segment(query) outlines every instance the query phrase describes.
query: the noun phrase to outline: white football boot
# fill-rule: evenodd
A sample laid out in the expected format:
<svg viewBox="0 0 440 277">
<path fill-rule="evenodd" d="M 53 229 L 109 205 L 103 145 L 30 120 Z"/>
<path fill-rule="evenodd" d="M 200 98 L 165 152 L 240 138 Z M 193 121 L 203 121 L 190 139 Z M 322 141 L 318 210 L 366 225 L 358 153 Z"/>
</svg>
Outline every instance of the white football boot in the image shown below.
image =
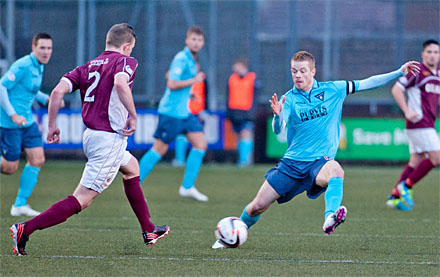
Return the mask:
<svg viewBox="0 0 440 277">
<path fill-rule="evenodd" d="M 345 206 L 340 206 L 336 211 L 328 216 L 325 221 L 323 225 L 323 231 L 329 235 L 334 231 L 336 227 L 345 221 L 347 213 L 347 210 Z"/>
<path fill-rule="evenodd" d="M 11 216 L 36 216 L 40 214 L 41 213 L 37 211 L 32 209 L 30 205 L 26 204 L 28 205 L 18 207 L 12 206 L 11 211 Z"/>
<path fill-rule="evenodd" d="M 201 193 L 194 187 L 193 187 L 189 189 L 185 189 L 185 188 L 181 186 L 179 190 L 179 195 L 182 197 L 187 198 L 191 198 L 198 201 L 204 202 L 208 201 L 208 197 L 205 195 Z"/>
<path fill-rule="evenodd" d="M 225 246 L 221 243 L 220 242 L 218 239 L 212 246 L 212 249 L 224 249 L 228 247 Z"/>
</svg>

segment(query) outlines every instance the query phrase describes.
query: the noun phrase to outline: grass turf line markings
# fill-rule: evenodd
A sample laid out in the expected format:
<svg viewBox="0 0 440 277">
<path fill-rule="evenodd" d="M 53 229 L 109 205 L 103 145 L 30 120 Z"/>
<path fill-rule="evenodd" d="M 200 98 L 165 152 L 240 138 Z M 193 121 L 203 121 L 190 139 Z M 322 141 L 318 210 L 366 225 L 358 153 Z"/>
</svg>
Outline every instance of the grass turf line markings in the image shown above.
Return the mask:
<svg viewBox="0 0 440 277">
<path fill-rule="evenodd" d="M 268 262 L 291 263 L 315 263 L 322 264 L 320 263 L 347 264 L 363 264 L 386 265 L 440 265 L 440 263 L 438 262 L 425 261 L 421 262 L 408 262 L 386 261 L 370 261 L 348 260 L 318 260 L 296 259 L 258 259 L 224 258 L 195 258 L 173 257 L 128 257 L 124 256 L 118 257 L 94 256 L 81 256 L 75 255 L 71 256 L 59 255 L 31 255 L 35 258 L 74 259 L 96 259 L 119 260 L 149 260 L 158 261 L 156 260 L 165 261 L 197 261 L 230 262 L 241 262 L 245 263 L 254 262 Z M 11 255 L 0 254 L 0 257 L 6 257 Z"/>
</svg>

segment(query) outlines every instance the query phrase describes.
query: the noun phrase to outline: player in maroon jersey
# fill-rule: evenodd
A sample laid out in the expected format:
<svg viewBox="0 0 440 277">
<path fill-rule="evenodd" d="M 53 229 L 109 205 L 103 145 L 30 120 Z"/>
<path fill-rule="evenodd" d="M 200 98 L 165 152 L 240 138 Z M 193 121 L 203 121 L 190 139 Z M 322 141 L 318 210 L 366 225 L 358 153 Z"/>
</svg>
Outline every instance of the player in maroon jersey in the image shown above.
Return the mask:
<svg viewBox="0 0 440 277">
<path fill-rule="evenodd" d="M 428 40 L 423 43 L 422 58 L 422 62 L 420 66 L 420 73 L 415 75 L 408 75 L 399 79 L 392 89 L 392 94 L 405 116 L 406 122 L 406 131 L 409 141 L 410 160 L 403 170 L 400 177 L 386 203 L 388 207 L 407 211 L 411 210 L 414 204 L 412 194 L 412 187 L 428 173 L 433 168 L 440 165 L 440 141 L 434 127 L 437 113 L 440 94 L 440 69 L 439 65 L 440 55 L 440 50 L 439 43 L 434 40 Z M 408 96 L 408 100 L 405 99 L 404 91 L 406 91 Z"/>
<path fill-rule="evenodd" d="M 26 222 L 15 224 L 10 228 L 14 242 L 14 253 L 20 256 L 26 255 L 25 246 L 30 235 L 36 230 L 41 230 L 65 221 L 70 217 L 88 207 L 96 196 L 110 186 L 118 171 L 122 173 L 125 193 L 130 204 L 140 223 L 145 244 L 149 246 L 155 244 L 157 240 L 167 235 L 170 230 L 168 226 L 156 226 L 151 222 L 148 207 L 140 185 L 138 161 L 126 150 L 127 142 L 127 137 L 132 135 L 136 129 L 137 116 L 131 92 L 131 88 L 138 64 L 135 58 L 130 57 L 136 38 L 133 28 L 125 23 L 113 25 L 107 34 L 105 51 L 98 57 L 64 75 L 51 94 L 49 109 L 49 118 L 47 139 L 48 143 L 58 143 L 60 139 L 60 131 L 56 125 L 56 119 L 64 94 L 80 89 L 82 104 L 82 116 L 86 129 L 83 136 L 83 146 L 85 154 L 88 159 L 80 182 L 73 194 L 54 204 L 46 211 Z"/>
</svg>

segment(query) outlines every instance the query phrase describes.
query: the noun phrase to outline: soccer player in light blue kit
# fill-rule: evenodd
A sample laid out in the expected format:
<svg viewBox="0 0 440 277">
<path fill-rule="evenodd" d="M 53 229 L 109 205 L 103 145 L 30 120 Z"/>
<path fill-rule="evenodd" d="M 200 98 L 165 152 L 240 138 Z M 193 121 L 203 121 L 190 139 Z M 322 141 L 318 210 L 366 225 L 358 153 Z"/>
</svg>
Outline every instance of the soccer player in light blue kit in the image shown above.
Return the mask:
<svg viewBox="0 0 440 277">
<path fill-rule="evenodd" d="M 402 76 L 406 73 L 415 73 L 419 71 L 418 62 L 407 62 L 399 69 L 389 73 L 375 76 L 359 81 L 345 81 L 317 82 L 314 78 L 316 72 L 314 56 L 305 51 L 295 53 L 291 61 L 291 71 L 294 87 L 282 96 L 279 102 L 275 93 L 269 101 L 274 114 L 273 125 L 274 132 L 278 134 L 287 126 L 287 134 L 288 148 L 278 165 L 268 171 L 265 175 L 266 179 L 253 201 L 244 208 L 241 218 L 249 228 L 258 221 L 260 216 L 270 205 L 276 201 L 280 204 L 287 202 L 297 195 L 305 191 L 310 199 L 315 199 L 324 191 L 325 206 L 323 231 L 330 235 L 338 225 L 344 222 L 347 214 L 347 208 L 342 205 L 344 172 L 340 164 L 334 160 L 339 142 L 339 128 L 343 102 L 347 95 L 360 91 L 379 87 L 396 78 Z M 226 248 L 220 241 L 216 241 L 211 248 Z"/>
<path fill-rule="evenodd" d="M 21 175 L 18 194 L 14 203 L 11 209 L 11 216 L 35 216 L 40 213 L 31 208 L 27 203 L 27 199 L 31 194 L 36 184 L 40 170 L 45 161 L 41 133 L 37 125 L 34 121 L 31 107 L 35 100 L 44 105 L 48 104 L 49 96 L 40 91 L 44 69 L 44 65 L 49 62 L 52 52 L 52 40 L 50 35 L 45 33 L 40 33 L 34 36 L 32 43 L 32 53 L 21 58 L 12 64 L 7 72 L 0 80 L 0 95 L 1 117 L 0 123 L 1 143 L 1 172 L 4 174 L 12 174 L 18 169 L 20 154 L 23 146 L 26 155 L 27 163 Z"/>
<path fill-rule="evenodd" d="M 197 54 L 202 48 L 204 44 L 204 35 L 202 30 L 199 26 L 195 26 L 188 29 L 185 42 L 186 46 L 183 50 L 176 54 L 170 66 L 165 93 L 160 102 L 158 110 L 159 116 L 159 122 L 154 136 L 156 139 L 154 145 L 140 160 L 140 178 L 142 183 L 152 170 L 156 164 L 168 150 L 168 145 L 180 134 L 185 134 L 188 140 L 193 146 L 188 156 L 185 171 L 183 182 L 179 190 L 180 196 L 185 197 L 192 198 L 198 201 L 207 201 L 208 197 L 197 190 L 194 183 L 200 170 L 207 146 L 206 140 L 203 133 L 203 129 L 197 117 L 189 112 L 188 105 L 191 88 L 194 83 L 203 81 L 205 77 L 203 72 L 197 72 L 196 63 Z"/>
</svg>

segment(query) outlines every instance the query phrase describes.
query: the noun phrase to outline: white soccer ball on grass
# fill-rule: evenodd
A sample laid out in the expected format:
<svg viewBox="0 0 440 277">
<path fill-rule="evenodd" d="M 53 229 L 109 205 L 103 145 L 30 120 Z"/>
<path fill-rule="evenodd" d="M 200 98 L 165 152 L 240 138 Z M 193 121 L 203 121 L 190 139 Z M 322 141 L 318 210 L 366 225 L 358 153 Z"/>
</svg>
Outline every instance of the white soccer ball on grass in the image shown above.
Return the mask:
<svg viewBox="0 0 440 277">
<path fill-rule="evenodd" d="M 235 248 L 240 246 L 246 241 L 248 233 L 247 227 L 245 223 L 241 219 L 237 217 L 226 217 L 219 221 L 216 228 L 215 235 L 218 241 L 226 247 L 229 248 Z"/>
</svg>

